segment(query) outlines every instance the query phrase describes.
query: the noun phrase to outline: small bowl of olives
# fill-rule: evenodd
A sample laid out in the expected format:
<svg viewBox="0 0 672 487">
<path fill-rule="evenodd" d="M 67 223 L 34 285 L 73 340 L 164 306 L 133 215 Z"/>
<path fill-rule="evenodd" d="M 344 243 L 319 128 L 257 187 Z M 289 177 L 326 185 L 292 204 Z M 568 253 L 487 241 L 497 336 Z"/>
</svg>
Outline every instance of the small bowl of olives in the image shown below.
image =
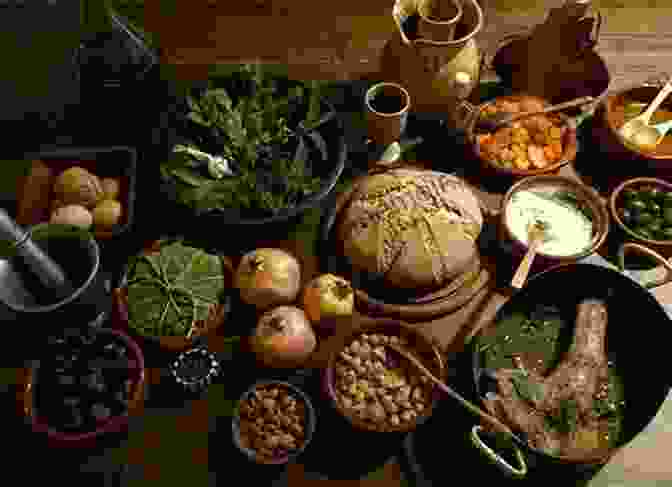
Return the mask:
<svg viewBox="0 0 672 487">
<path fill-rule="evenodd" d="M 660 179 L 641 177 L 627 180 L 621 184 L 612 192 L 609 203 L 612 216 L 624 233 L 633 239 L 644 242 L 656 250 L 672 250 L 672 184 Z"/>
</svg>

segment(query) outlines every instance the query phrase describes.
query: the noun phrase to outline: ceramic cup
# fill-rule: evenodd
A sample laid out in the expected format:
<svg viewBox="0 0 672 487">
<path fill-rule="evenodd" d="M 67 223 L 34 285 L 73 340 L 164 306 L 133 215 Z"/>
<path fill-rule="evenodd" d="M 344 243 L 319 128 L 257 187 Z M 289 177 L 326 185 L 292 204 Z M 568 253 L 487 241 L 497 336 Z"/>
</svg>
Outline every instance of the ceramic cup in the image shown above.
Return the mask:
<svg viewBox="0 0 672 487">
<path fill-rule="evenodd" d="M 420 0 L 418 7 L 419 20 L 418 25 L 418 37 L 429 40 L 440 42 L 448 42 L 454 40 L 455 30 L 462 17 L 463 11 L 459 0 Z"/>
<path fill-rule="evenodd" d="M 397 83 L 383 82 L 375 85 L 367 90 L 365 97 L 368 137 L 377 145 L 386 146 L 398 140 L 405 129 L 410 105 L 410 96 L 407 90 Z"/>
</svg>

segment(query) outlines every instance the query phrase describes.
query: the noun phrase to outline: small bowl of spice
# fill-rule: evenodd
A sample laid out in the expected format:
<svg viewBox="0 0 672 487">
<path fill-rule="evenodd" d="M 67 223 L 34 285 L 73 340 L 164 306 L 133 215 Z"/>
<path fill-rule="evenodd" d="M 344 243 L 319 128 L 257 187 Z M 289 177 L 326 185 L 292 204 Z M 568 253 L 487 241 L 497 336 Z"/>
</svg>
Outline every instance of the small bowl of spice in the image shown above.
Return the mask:
<svg viewBox="0 0 672 487">
<path fill-rule="evenodd" d="M 627 237 L 644 243 L 653 249 L 660 252 L 669 253 L 672 248 L 672 184 L 663 180 L 655 178 L 633 178 L 622 183 L 611 194 L 609 204 L 611 214 L 617 225 Z"/>
<path fill-rule="evenodd" d="M 443 378 L 445 370 L 439 349 L 427 337 L 403 323 L 392 320 L 380 320 L 356 331 L 345 340 L 345 345 L 340 351 L 332 356 L 324 376 L 325 389 L 336 410 L 357 429 L 376 432 L 410 432 L 432 415 L 434 403 L 441 393 L 414 366 L 396 354 L 386 345 L 392 344 L 404 347 L 420 359 L 436 377 Z"/>
<path fill-rule="evenodd" d="M 544 175 L 525 178 L 512 186 L 505 196 L 502 205 L 500 233 L 500 239 L 505 242 L 510 242 L 512 253 L 516 256 L 522 256 L 527 252 L 530 225 L 541 223 L 544 229 L 542 242 L 537 251 L 534 267 L 538 270 L 554 265 L 577 261 L 595 252 L 605 242 L 609 229 L 609 212 L 598 193 L 577 181 L 561 176 Z"/>
<path fill-rule="evenodd" d="M 215 356 L 204 347 L 197 347 L 181 353 L 170 365 L 170 371 L 177 384 L 187 393 L 192 394 L 199 394 L 205 391 L 212 382 L 220 373 L 221 367 Z"/>
<path fill-rule="evenodd" d="M 308 396 L 290 383 L 276 381 L 262 381 L 254 384 L 242 396 L 232 423 L 232 432 L 234 444 L 248 459 L 258 464 L 283 465 L 295 459 L 306 449 L 314 434 L 316 422 L 316 415 Z"/>
</svg>

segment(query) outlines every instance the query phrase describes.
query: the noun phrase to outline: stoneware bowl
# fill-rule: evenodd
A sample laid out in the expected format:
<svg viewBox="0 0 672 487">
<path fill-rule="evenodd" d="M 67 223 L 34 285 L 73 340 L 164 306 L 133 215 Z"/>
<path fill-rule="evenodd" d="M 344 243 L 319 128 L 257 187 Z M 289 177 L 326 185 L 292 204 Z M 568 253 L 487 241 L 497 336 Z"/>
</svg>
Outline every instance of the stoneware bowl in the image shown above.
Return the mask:
<svg viewBox="0 0 672 487">
<path fill-rule="evenodd" d="M 612 217 L 616 224 L 618 229 L 624 233 L 627 239 L 642 243 L 653 250 L 662 254 L 666 255 L 672 252 L 672 239 L 668 240 L 657 240 L 647 239 L 630 229 L 624 222 L 620 215 L 620 211 L 623 205 L 623 197 L 624 191 L 631 190 L 635 190 L 647 187 L 651 187 L 659 189 L 666 192 L 672 192 L 672 183 L 660 179 L 641 177 L 627 180 L 620 184 L 611 194 L 609 200 L 609 209 Z"/>
<path fill-rule="evenodd" d="M 278 381 L 259 381 L 252 385 L 241 397 L 238 404 L 254 395 L 256 390 L 271 387 L 283 388 L 289 391 L 298 400 L 303 402 L 305 406 L 306 420 L 304 441 L 301 447 L 289 454 L 269 460 L 260 458 L 254 449 L 248 448 L 241 444 L 240 419 L 240 414 L 238 410 L 234 416 L 232 422 L 232 440 L 237 449 L 249 460 L 255 463 L 269 465 L 284 465 L 295 459 L 303 453 L 312 440 L 315 430 L 317 418 L 315 411 L 309 398 L 305 393 L 295 386 L 286 382 Z"/>
<path fill-rule="evenodd" d="M 605 99 L 598 110 L 597 121 L 594 125 L 594 133 L 600 144 L 601 150 L 606 153 L 608 157 L 620 165 L 620 171 L 631 176 L 643 176 L 641 169 L 645 168 L 657 171 L 664 171 L 666 175 L 672 172 L 672 137 L 666 137 L 654 151 L 643 151 L 631 145 L 626 145 L 618 133 L 618 129 L 625 123 L 625 106 L 632 102 L 640 102 L 648 105 L 655 97 L 661 88 L 653 84 L 646 84 L 641 86 L 632 87 L 616 92 Z M 672 111 L 672 98 L 667 98 L 658 110 Z M 654 116 L 653 122 L 657 121 Z"/>
<path fill-rule="evenodd" d="M 576 128 L 570 122 L 571 118 L 559 112 L 559 115 L 565 122 L 566 131 L 562 139 L 564 151 L 562 157 L 556 162 L 540 169 L 531 169 L 525 170 L 514 168 L 504 168 L 482 157 L 477 137 L 476 124 L 478 117 L 482 110 L 498 101 L 503 100 L 518 102 L 525 99 L 540 101 L 546 106 L 550 105 L 547 101 L 539 97 L 528 95 L 512 95 L 508 96 L 501 96 L 477 106 L 471 109 L 475 111 L 466 124 L 466 130 L 467 140 L 473 155 L 488 171 L 492 171 L 495 174 L 517 178 L 536 175 L 557 173 L 562 167 L 574 161 L 576 157 L 578 144 Z"/>
<path fill-rule="evenodd" d="M 567 177 L 549 175 L 527 177 L 513 185 L 505 195 L 502 205 L 500 228 L 500 239 L 504 242 L 511 242 L 512 254 L 516 257 L 522 257 L 528 250 L 527 244 L 513 236 L 506 222 L 506 213 L 512 196 L 519 191 L 545 187 L 552 187 L 572 192 L 577 198 L 578 203 L 588 210 L 593 216 L 593 237 L 590 245 L 580 253 L 563 257 L 538 252 L 535 258 L 534 265 L 534 270 L 541 270 L 559 264 L 575 262 L 595 252 L 604 242 L 609 231 L 609 213 L 606 206 L 598 194 L 591 188 Z"/>
<path fill-rule="evenodd" d="M 335 373 L 336 362 L 341 351 L 354 340 L 363 334 L 372 334 L 377 333 L 392 337 L 393 336 L 404 338 L 408 341 L 408 350 L 415 354 L 435 377 L 444 380 L 446 374 L 444 361 L 438 346 L 427 336 L 411 326 L 399 321 L 388 319 L 381 319 L 374 322 L 365 324 L 343 338 L 341 347 L 335 347 L 333 352 L 329 358 L 328 364 L 323 373 L 323 387 L 327 396 L 335 409 L 342 416 L 355 428 L 359 430 L 375 432 L 402 433 L 413 431 L 421 424 L 425 422 L 433 413 L 436 401 L 441 397 L 441 393 L 435 386 L 429 386 L 432 390 L 432 400 L 429 406 L 413 420 L 408 422 L 403 422 L 396 427 L 388 424 L 382 425 L 361 419 L 345 408 L 339 403 L 336 397 L 335 382 L 336 378 Z"/>
<path fill-rule="evenodd" d="M 38 380 L 39 366 L 25 370 L 25 385 L 22 401 L 23 413 L 29 421 L 34 432 L 46 435 L 49 446 L 58 447 L 90 448 L 101 436 L 125 431 L 128 426 L 129 416 L 138 414 L 141 410 L 144 401 L 145 379 L 145 371 L 144 356 L 138 345 L 126 334 L 118 330 L 99 328 L 96 333 L 114 335 L 124 343 L 129 353 L 132 389 L 128 404 L 127 415 L 112 417 L 92 431 L 83 433 L 67 433 L 56 430 L 41 417 L 35 405 L 35 387 Z"/>
</svg>

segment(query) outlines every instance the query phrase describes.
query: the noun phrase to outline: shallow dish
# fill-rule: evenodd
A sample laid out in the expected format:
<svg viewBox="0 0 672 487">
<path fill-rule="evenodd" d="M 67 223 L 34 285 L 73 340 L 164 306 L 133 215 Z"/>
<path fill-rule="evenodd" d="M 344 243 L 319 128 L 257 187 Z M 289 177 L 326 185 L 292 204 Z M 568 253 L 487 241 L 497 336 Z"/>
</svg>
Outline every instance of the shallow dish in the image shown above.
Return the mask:
<svg viewBox="0 0 672 487">
<path fill-rule="evenodd" d="M 508 168 L 491 161 L 482 155 L 478 137 L 479 133 L 476 127 L 478 118 L 475 113 L 467 123 L 466 130 L 468 143 L 474 156 L 485 167 L 498 174 L 516 177 L 520 177 L 554 173 L 564 166 L 575 160 L 578 146 L 576 129 L 570 122 L 570 117 L 561 113 L 556 114 L 564 121 L 562 140 L 563 153 L 558 160 L 542 168 L 519 169 L 514 167 Z M 479 105 L 475 109 L 479 115 L 491 106 L 498 102 L 507 101 L 517 103 L 527 100 L 547 106 L 551 104 L 539 97 L 527 95 L 510 95 L 508 96 L 500 96 Z"/>
<path fill-rule="evenodd" d="M 592 221 L 593 225 L 591 242 L 583 251 L 564 256 L 546 254 L 539 251 L 535 260 L 535 268 L 547 267 L 552 265 L 577 261 L 593 253 L 605 242 L 609 229 L 609 212 L 599 196 L 593 189 L 569 178 L 550 175 L 544 175 L 525 178 L 513 185 L 505 195 L 502 205 L 500 232 L 500 239 L 513 242 L 513 249 L 515 254 L 522 255 L 527 251 L 527 244 L 514 236 L 507 222 L 507 212 L 513 195 L 520 191 L 539 189 L 545 189 L 565 191 L 575 196 L 577 206 L 592 215 Z"/>
<path fill-rule="evenodd" d="M 625 193 L 630 190 L 637 190 L 645 188 L 654 188 L 672 194 L 672 184 L 663 180 L 655 178 L 649 178 L 641 177 L 627 180 L 620 184 L 611 194 L 609 200 L 609 208 L 611 215 L 618 227 L 629 237 L 633 239 L 644 243 L 655 250 L 662 251 L 664 250 L 669 251 L 672 247 L 672 238 L 665 240 L 648 239 L 638 233 L 625 224 L 621 216 L 621 212 L 623 208 Z M 672 208 L 672 198 L 670 198 L 669 208 Z"/>
<path fill-rule="evenodd" d="M 250 387 L 240 398 L 238 408 L 232 421 L 232 437 L 234 444 L 240 452 L 244 454 L 247 459 L 256 463 L 270 465 L 283 465 L 293 460 L 303 453 L 312 440 L 316 425 L 316 415 L 314 409 L 310 400 L 306 394 L 295 386 L 286 382 L 276 381 L 259 381 Z M 284 390 L 288 396 L 293 398 L 303 403 L 304 409 L 304 417 L 303 440 L 300 446 L 290 452 L 271 458 L 266 458 L 259 455 L 255 449 L 243 445 L 241 437 L 241 413 L 240 408 L 243 402 L 254 397 L 255 393 L 260 390 L 270 390 L 273 389 Z"/>
</svg>

